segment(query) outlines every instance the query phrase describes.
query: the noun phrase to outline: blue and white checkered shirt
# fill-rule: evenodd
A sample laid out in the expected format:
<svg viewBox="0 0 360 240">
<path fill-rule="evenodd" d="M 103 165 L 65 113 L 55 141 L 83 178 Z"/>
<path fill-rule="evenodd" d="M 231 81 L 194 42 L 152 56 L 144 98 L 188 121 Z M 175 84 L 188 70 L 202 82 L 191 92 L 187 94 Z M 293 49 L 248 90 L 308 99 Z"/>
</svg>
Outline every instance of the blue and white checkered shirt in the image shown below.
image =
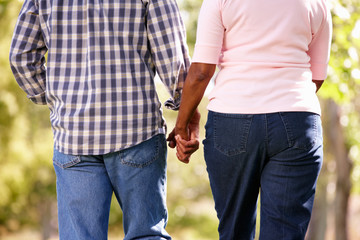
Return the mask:
<svg viewBox="0 0 360 240">
<path fill-rule="evenodd" d="M 159 133 L 165 133 L 165 121 L 163 120 L 161 106 L 155 88 L 154 79 L 156 72 L 167 87 L 172 98 L 169 104 L 176 108 L 179 102 L 182 87 L 189 65 L 189 60 L 184 26 L 175 0 L 25 0 L 16 25 L 11 46 L 10 57 L 11 68 L 18 83 L 32 101 L 38 104 L 47 104 L 50 109 L 50 118 L 54 135 L 55 148 L 66 154 L 79 155 L 97 155 L 117 151 L 137 144 Z"/>
</svg>

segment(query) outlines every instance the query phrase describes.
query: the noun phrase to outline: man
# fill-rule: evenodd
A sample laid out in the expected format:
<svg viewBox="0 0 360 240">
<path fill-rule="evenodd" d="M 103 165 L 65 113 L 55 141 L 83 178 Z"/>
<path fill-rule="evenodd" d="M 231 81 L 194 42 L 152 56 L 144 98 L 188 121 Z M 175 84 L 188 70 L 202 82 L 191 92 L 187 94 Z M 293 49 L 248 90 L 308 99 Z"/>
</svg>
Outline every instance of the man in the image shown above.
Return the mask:
<svg viewBox="0 0 360 240">
<path fill-rule="evenodd" d="M 50 118 L 54 135 L 54 166 L 57 178 L 57 185 L 59 228 L 60 239 L 70 240 L 75 239 L 98 240 L 107 239 L 108 220 L 111 199 L 113 191 L 123 211 L 123 219 L 125 239 L 171 239 L 165 228 L 167 222 L 166 195 L 166 156 L 165 123 L 153 80 L 156 73 L 167 87 L 172 97 L 166 104 L 169 108 L 177 109 L 183 84 L 189 64 L 184 26 L 175 0 L 119 0 L 115 1 L 77 0 L 70 1 L 32 0 L 25 0 L 16 25 L 10 52 L 10 62 L 15 78 L 30 100 L 37 104 L 47 105 L 50 110 Z M 189 132 L 196 133 L 196 127 Z M 172 136 L 171 143 L 175 142 Z"/>
</svg>

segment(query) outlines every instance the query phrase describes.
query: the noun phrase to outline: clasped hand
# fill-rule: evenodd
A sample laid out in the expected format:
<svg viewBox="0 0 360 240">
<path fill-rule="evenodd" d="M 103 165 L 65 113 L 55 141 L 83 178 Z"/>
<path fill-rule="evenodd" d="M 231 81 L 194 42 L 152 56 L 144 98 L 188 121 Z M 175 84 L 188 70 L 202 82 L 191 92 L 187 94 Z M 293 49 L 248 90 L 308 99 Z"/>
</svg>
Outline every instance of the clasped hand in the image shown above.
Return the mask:
<svg viewBox="0 0 360 240">
<path fill-rule="evenodd" d="M 199 148 L 199 122 L 200 116 L 194 116 L 189 123 L 187 127 L 182 127 L 177 124 L 167 138 L 168 144 L 170 148 L 176 148 L 176 155 L 179 160 L 184 163 L 189 163 L 191 155 Z"/>
</svg>

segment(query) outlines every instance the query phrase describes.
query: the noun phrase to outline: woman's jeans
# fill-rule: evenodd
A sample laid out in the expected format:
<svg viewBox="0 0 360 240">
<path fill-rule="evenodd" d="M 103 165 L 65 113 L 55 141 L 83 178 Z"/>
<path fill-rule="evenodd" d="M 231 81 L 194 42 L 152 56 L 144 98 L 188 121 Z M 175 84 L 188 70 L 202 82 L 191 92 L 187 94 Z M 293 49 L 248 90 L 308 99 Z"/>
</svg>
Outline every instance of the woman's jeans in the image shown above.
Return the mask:
<svg viewBox="0 0 360 240">
<path fill-rule="evenodd" d="M 166 239 L 171 239 L 165 229 L 167 221 L 166 197 L 166 142 L 164 134 L 160 134 L 133 147 L 118 152 L 96 156 L 75 156 L 63 154 L 55 150 L 53 159 L 57 180 L 58 214 L 60 240 L 107 240 L 110 204 L 113 192 L 114 192 L 123 211 L 123 221 L 125 236 L 124 240 L 137 239 L 155 240 Z"/>
<path fill-rule="evenodd" d="M 260 188 L 260 240 L 296 240 L 304 239 L 310 218 L 314 199 L 317 178 L 321 168 L 323 155 L 321 119 L 319 115 L 307 112 L 284 112 L 264 114 L 225 114 L 213 112 L 209 112 L 204 143 L 205 158 L 219 223 L 219 234 L 221 240 L 245 240 L 254 239 L 258 193 Z"/>
</svg>

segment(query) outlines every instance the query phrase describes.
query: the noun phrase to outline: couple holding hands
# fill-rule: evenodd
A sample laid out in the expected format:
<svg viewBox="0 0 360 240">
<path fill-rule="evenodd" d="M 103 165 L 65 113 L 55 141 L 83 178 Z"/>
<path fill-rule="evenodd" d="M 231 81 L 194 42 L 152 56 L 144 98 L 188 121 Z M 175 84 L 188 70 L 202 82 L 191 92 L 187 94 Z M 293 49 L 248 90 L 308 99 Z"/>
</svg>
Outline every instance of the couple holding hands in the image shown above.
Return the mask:
<svg viewBox="0 0 360 240">
<path fill-rule="evenodd" d="M 204 0 L 199 14 L 196 43 L 191 65 L 188 54 L 185 29 L 175 0 L 103 0 L 77 0 L 71 1 L 25 0 L 16 25 L 10 51 L 10 62 L 16 81 L 34 103 L 48 105 L 54 137 L 54 154 L 53 161 L 57 179 L 59 231 L 60 239 L 68 240 L 75 239 L 98 240 L 107 239 L 110 203 L 114 192 L 122 209 L 125 239 L 172 239 L 165 229 L 168 220 L 166 204 L 166 154 L 165 123 L 153 80 L 156 73 L 167 87 L 172 98 L 164 105 L 179 112 L 175 127 L 168 137 L 169 147 L 176 147 L 178 160 L 188 163 L 192 153 L 199 148 L 199 114 L 197 107 L 209 82 L 214 76 L 216 68 L 215 85 L 209 96 L 206 136 L 203 142 L 205 159 L 219 223 L 219 240 L 254 240 L 257 204 L 259 193 L 261 207 L 260 240 L 304 239 L 311 216 L 317 179 L 323 160 L 323 149 L 320 107 L 316 94 L 327 75 L 332 29 L 330 12 L 326 0 Z"/>
</svg>

